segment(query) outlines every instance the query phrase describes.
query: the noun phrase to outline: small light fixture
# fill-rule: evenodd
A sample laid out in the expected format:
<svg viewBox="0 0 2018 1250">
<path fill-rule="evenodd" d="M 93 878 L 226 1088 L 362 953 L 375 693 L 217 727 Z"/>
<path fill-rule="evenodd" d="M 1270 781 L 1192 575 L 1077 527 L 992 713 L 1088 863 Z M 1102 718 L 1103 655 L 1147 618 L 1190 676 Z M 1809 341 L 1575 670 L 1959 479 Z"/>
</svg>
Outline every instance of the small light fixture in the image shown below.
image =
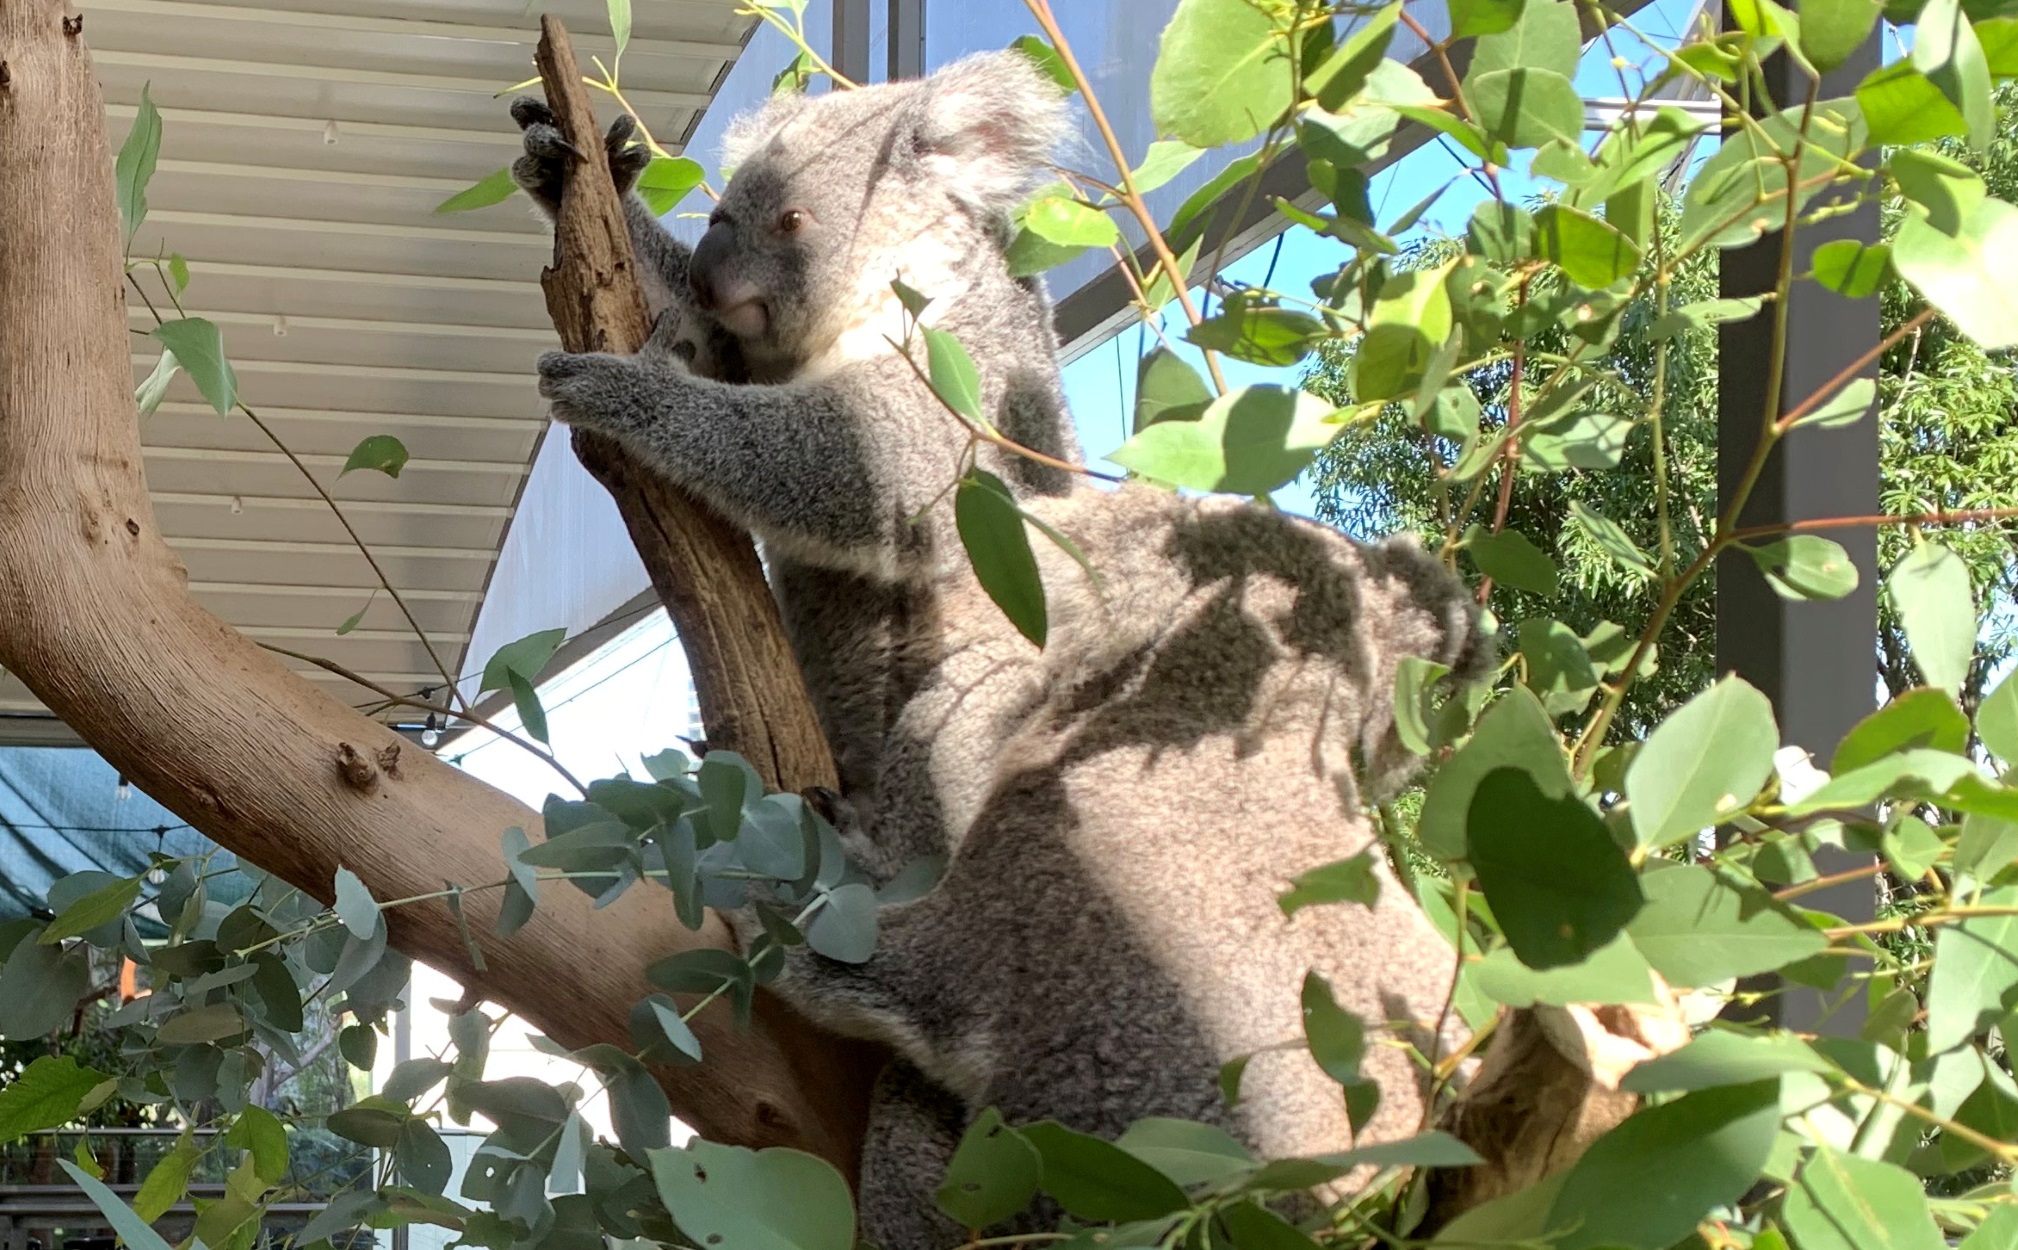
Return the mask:
<svg viewBox="0 0 2018 1250">
<path fill-rule="evenodd" d="M 439 717 L 436 713 L 430 712 L 426 720 L 425 725 L 420 736 L 420 741 L 423 747 L 431 750 L 439 746 L 442 736 L 442 731 Z"/>
<path fill-rule="evenodd" d="M 124 802 L 131 798 L 132 790 L 131 784 L 122 774 L 118 778 L 115 790 L 115 801 Z"/>
</svg>

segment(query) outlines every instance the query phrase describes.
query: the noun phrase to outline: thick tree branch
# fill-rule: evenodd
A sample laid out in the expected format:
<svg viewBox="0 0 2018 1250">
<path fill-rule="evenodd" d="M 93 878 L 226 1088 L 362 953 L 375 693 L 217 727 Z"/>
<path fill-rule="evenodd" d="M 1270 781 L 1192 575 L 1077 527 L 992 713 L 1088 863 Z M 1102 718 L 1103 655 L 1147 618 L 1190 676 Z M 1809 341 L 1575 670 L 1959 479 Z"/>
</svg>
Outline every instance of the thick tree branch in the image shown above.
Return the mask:
<svg viewBox="0 0 2018 1250">
<path fill-rule="evenodd" d="M 638 464 L 612 439 L 577 430 L 572 441 L 581 463 L 610 491 L 685 649 L 710 747 L 734 751 L 747 757 L 772 788 L 790 790 L 836 785 L 836 771 L 749 535 Z M 564 25 L 547 14 L 536 57 L 555 122 L 576 150 L 598 158 L 569 165 L 555 233 L 555 263 L 541 275 L 549 312 L 564 346 L 571 352 L 635 353 L 650 333 L 645 300 L 637 279 L 623 208 L 603 162 L 603 140 Z"/>
<path fill-rule="evenodd" d="M 101 96 L 83 40 L 66 27 L 63 0 L 0 0 L 0 599 L 0 661 L 125 775 L 227 849 L 326 901 L 339 863 L 355 871 L 379 898 L 399 898 L 499 877 L 501 833 L 512 824 L 538 831 L 537 813 L 425 754 L 313 686 L 194 603 L 181 565 L 161 535 L 147 491 L 132 395 L 120 246 Z M 648 961 L 686 946 L 730 944 L 719 920 L 697 936 L 681 928 L 668 901 L 641 887 L 599 914 L 579 890 L 545 890 L 535 920 L 510 941 L 487 943 L 487 973 L 474 971 L 448 910 L 428 904 L 393 911 L 393 944 L 523 1015 L 564 1045 L 628 1041 L 627 1010 L 645 991 Z M 710 1010 L 695 1021 L 710 1061 L 664 1074 L 676 1113 L 712 1138 L 751 1144 L 791 1143 L 851 1166 L 865 1094 L 840 1065 L 846 1054 L 767 1000 L 751 1033 L 737 1032 L 726 1011 Z M 464 899 L 477 932 L 491 928 L 496 896 L 486 891 Z M 356 763 L 375 771 L 375 784 L 357 785 Z"/>
</svg>

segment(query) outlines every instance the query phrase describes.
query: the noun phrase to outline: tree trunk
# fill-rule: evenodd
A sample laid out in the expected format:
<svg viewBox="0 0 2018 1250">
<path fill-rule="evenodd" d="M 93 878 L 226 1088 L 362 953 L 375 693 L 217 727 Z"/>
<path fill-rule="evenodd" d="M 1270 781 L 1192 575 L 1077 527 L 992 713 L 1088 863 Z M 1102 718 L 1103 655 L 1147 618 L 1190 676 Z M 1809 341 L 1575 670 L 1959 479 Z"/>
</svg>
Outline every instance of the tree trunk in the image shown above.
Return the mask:
<svg viewBox="0 0 2018 1250">
<path fill-rule="evenodd" d="M 122 284 L 121 238 L 101 96 L 84 43 L 59 0 L 0 0 L 0 661 L 125 775 L 222 846 L 325 901 L 340 862 L 383 900 L 502 880 L 501 832 L 515 824 L 538 836 L 534 811 L 442 763 L 308 683 L 194 603 L 184 570 L 160 534 L 142 473 Z M 487 972 L 475 972 L 450 913 L 438 903 L 392 909 L 393 945 L 522 1015 L 566 1046 L 628 1041 L 628 1007 L 650 990 L 643 973 L 651 959 L 697 945 L 730 945 L 718 918 L 697 935 L 678 925 L 669 902 L 639 888 L 599 914 L 581 892 L 561 885 L 544 890 L 535 919 L 512 940 L 486 942 Z M 852 1171 L 867 1096 L 859 1051 L 817 1033 L 773 1000 L 761 1000 L 752 1032 L 737 1033 L 726 1010 L 711 1009 L 695 1021 L 709 1062 L 663 1073 L 676 1114 L 709 1137 L 742 1144 L 795 1144 Z M 466 901 L 476 932 L 489 932 L 499 895 L 486 889 Z"/>
</svg>

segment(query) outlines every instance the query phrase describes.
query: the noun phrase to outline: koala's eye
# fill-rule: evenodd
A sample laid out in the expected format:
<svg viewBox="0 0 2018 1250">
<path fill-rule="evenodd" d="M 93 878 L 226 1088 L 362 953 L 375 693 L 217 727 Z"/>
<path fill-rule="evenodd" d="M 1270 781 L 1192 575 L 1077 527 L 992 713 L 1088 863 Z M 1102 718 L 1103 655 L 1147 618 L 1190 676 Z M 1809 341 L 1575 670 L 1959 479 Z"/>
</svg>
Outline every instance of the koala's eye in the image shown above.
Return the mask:
<svg viewBox="0 0 2018 1250">
<path fill-rule="evenodd" d="M 795 233 L 805 226 L 809 216 L 801 210 L 793 209 L 785 212 L 779 219 L 778 228 L 781 233 L 790 234 Z"/>
</svg>

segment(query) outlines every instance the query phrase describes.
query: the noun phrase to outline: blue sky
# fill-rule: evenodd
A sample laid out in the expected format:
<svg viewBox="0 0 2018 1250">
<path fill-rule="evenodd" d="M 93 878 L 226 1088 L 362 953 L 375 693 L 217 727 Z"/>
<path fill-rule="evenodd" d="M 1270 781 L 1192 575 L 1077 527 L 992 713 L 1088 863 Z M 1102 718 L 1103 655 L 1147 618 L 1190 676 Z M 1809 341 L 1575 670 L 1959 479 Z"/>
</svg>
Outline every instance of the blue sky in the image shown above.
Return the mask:
<svg viewBox="0 0 2018 1250">
<path fill-rule="evenodd" d="M 1125 441 L 1132 411 L 1136 363 L 1157 341 L 1139 322 L 1068 366 L 1064 372 L 1066 392 L 1087 457 L 1096 462 Z M 1389 222 L 1442 187 L 1443 191 L 1412 233 L 1413 238 L 1459 233 L 1487 192 L 1444 143 L 1430 143 L 1373 177 L 1369 195 L 1379 220 Z M 1307 293 L 1311 279 L 1334 271 L 1352 255 L 1348 245 L 1295 227 L 1225 269 L 1229 280 L 1297 294 Z M 1696 5 L 1694 0 L 1654 0 L 1632 18 L 1635 28 L 1672 48 Z M 1600 40 L 1584 53 L 1576 83 L 1586 98 L 1621 97 L 1620 71 L 1612 65 L 1612 51 Z M 1621 31 L 1613 37 L 1613 48 L 1633 65 L 1624 71 L 1628 83 L 1637 94 L 1641 72 L 1657 72 L 1661 58 Z M 1222 360 L 1229 386 L 1294 382 L 1295 370 L 1266 368 Z M 1285 510 L 1309 515 L 1315 505 L 1308 481 L 1302 478 L 1277 492 L 1274 501 Z M 1516 156 L 1517 169 L 1503 172 L 1502 183 L 1510 197 L 1524 197 L 1539 185 L 1523 175 L 1527 155 Z M 1166 332 L 1176 339 L 1182 316 L 1173 308 Z"/>
</svg>

